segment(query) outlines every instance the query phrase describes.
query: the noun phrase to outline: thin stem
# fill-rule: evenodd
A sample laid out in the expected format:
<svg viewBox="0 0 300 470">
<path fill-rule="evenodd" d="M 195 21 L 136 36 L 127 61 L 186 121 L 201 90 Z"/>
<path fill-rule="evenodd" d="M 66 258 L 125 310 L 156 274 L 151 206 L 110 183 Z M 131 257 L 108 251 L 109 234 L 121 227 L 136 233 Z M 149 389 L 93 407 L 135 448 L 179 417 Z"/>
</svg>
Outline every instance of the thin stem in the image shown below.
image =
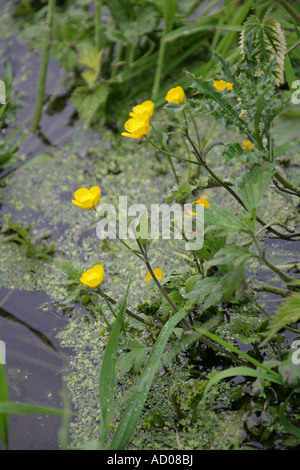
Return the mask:
<svg viewBox="0 0 300 470">
<path fill-rule="evenodd" d="M 289 13 L 296 21 L 298 23 L 300 23 L 300 16 L 292 7 L 286 0 L 279 0 L 281 4 Z"/>
<path fill-rule="evenodd" d="M 257 249 L 261 260 L 265 263 L 267 267 L 276 273 L 282 280 L 286 282 L 290 282 L 294 280 L 295 279 L 287 275 L 274 265 L 270 261 L 267 257 L 265 251 L 260 245 L 255 233 L 253 232 L 252 234 L 254 243 L 255 243 Z"/>
<path fill-rule="evenodd" d="M 262 285 L 264 286 L 254 287 L 254 291 L 257 292 L 267 292 L 282 296 L 282 297 L 286 297 L 289 293 L 289 291 L 278 287 L 267 285 Z"/>
<path fill-rule="evenodd" d="M 111 79 L 115 78 L 118 72 L 118 68 L 120 64 L 119 64 L 121 60 L 123 52 L 124 47 L 122 43 L 120 41 L 118 45 L 118 46 L 115 60 L 112 66 Z"/>
<path fill-rule="evenodd" d="M 176 184 L 179 185 L 179 178 L 177 174 L 172 160 L 170 156 L 170 155 L 167 154 L 167 157 L 171 166 L 172 171 L 175 178 Z M 152 123 L 151 125 L 152 127 L 154 132 L 158 138 L 161 142 L 162 147 L 165 148 L 166 151 L 168 151 L 167 147 L 166 149 L 155 127 Z"/>
<path fill-rule="evenodd" d="M 294 185 L 290 182 L 282 175 L 276 170 L 274 177 L 286 188 L 290 190 L 296 195 L 300 197 L 300 188 Z"/>
<path fill-rule="evenodd" d="M 178 312 L 178 308 L 176 306 L 170 298 L 161 284 L 155 275 L 149 262 L 148 259 L 145 259 L 144 261 L 147 268 L 150 274 L 161 293 L 167 301 L 171 307 L 174 312 L 176 313 Z"/>
<path fill-rule="evenodd" d="M 299 39 L 296 43 L 287 50 L 286 54 L 289 54 L 296 48 L 300 45 L 300 41 Z"/>
<path fill-rule="evenodd" d="M 153 270 L 148 259 L 147 253 L 145 249 L 143 247 L 138 239 L 137 238 L 137 243 L 140 249 L 140 250 L 144 257 L 144 262 L 150 274 L 161 293 L 167 301 L 175 313 L 179 312 L 178 311 L 178 309 L 176 306 L 169 297 L 167 293 L 155 275 Z"/>
<path fill-rule="evenodd" d="M 48 5 L 47 19 L 46 26 L 46 32 L 44 40 L 40 65 L 39 77 L 33 118 L 32 125 L 31 127 L 33 132 L 37 131 L 42 114 L 43 99 L 45 90 L 47 75 L 49 55 L 51 43 L 52 28 L 53 24 L 53 19 L 55 4 L 55 0 L 49 0 Z"/>
<path fill-rule="evenodd" d="M 247 210 L 245 205 L 240 197 L 235 192 L 230 186 L 230 185 L 221 180 L 210 168 L 204 160 L 201 153 L 200 153 L 195 144 L 186 131 L 185 135 L 191 144 L 194 150 L 195 155 L 198 160 L 199 164 L 201 164 L 211 176 L 233 196 L 245 210 Z M 268 229 L 270 231 L 278 237 L 284 239 L 288 240 L 299 235 L 295 233 L 287 235 L 288 234 L 283 234 L 279 232 L 270 226 Z M 258 223 L 263 226 L 267 225 L 263 220 L 258 217 L 255 217 Z"/>
<path fill-rule="evenodd" d="M 147 323 L 144 319 L 133 312 L 127 308 L 126 307 L 126 312 L 129 316 L 142 323 L 147 325 Z M 107 301 L 114 305 L 117 304 L 117 301 L 109 296 L 101 290 L 101 292 L 100 294 L 107 303 Z"/>
<path fill-rule="evenodd" d="M 109 301 L 107 296 L 104 293 L 100 287 L 98 287 L 98 291 L 103 299 L 104 299 L 109 309 L 114 317 L 117 318 L 117 316 Z M 122 327 L 123 333 L 126 337 L 126 332 L 124 323 L 124 319 L 122 322 Z"/>
<path fill-rule="evenodd" d="M 100 51 L 102 47 L 102 36 L 101 17 L 101 0 L 95 0 L 95 46 L 98 52 L 99 51 Z"/>
<path fill-rule="evenodd" d="M 198 165 L 199 165 L 199 162 L 183 158 L 166 151 L 163 149 L 159 147 L 155 144 L 154 143 L 149 137 L 145 135 L 146 140 L 149 141 L 150 144 L 159 151 L 168 155 L 173 158 L 179 159 L 180 160 Z"/>
</svg>

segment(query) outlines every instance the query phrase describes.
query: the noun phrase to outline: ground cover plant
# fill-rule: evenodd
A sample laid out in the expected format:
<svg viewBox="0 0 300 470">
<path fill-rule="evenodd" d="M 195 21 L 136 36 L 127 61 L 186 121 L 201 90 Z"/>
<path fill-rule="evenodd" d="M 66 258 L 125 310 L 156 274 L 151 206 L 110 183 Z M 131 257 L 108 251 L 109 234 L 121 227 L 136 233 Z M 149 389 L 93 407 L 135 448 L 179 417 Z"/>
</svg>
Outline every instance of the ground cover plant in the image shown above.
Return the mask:
<svg viewBox="0 0 300 470">
<path fill-rule="evenodd" d="M 43 413 L 63 415 L 60 437 L 61 448 L 109 450 L 177 449 L 182 450 L 224 449 L 286 449 L 300 446 L 299 411 L 300 361 L 299 200 L 300 193 L 299 160 L 299 8 L 284 1 L 209 2 L 205 7 L 199 2 L 102 2 L 98 1 L 50 2 L 20 2 L 11 12 L 16 23 L 33 49 L 42 48 L 35 102 L 28 125 L 21 122 L 3 141 L 4 184 L 2 196 L 5 208 L 0 236 L 4 266 L 7 249 L 24 261 L 37 280 L 43 274 L 58 276 L 62 286 L 58 300 L 63 309 L 73 312 L 66 329 L 57 334 L 62 347 L 72 346 L 75 353 L 65 372 L 70 404 L 59 407 L 35 406 L 10 400 L 4 364 L 0 364 L 0 437 L 5 447 L 9 449 L 9 414 Z M 81 168 L 83 150 L 71 143 L 64 149 L 47 141 L 42 123 L 43 114 L 52 111 L 62 99 L 74 107 L 69 126 L 78 121 L 84 142 L 99 132 L 109 145 L 88 145 L 89 167 L 64 177 L 64 197 L 52 196 L 56 173 L 43 179 L 42 217 L 35 221 L 51 221 L 50 232 L 38 233 L 25 217 L 15 221 L 7 201 L 14 203 L 9 186 L 23 186 L 22 174 L 36 182 L 33 170 L 46 165 Z M 65 95 L 46 96 L 46 83 L 51 55 L 64 71 Z M 54 241 L 44 242 L 56 228 L 57 207 L 45 208 L 52 197 L 58 198 L 59 212 L 74 214 L 76 225 Z M 25 148 L 32 135 L 40 137 L 48 150 L 25 161 L 17 153 L 19 144 Z M 126 196 L 135 207 L 124 225 L 117 201 Z M 158 202 L 160 211 L 168 210 L 159 229 L 154 226 L 151 209 Z M 1 108 L 1 119 L 19 108 L 8 103 Z M 20 282 L 23 288 L 31 276 L 23 272 Z M 39 280 L 46 292 L 54 281 Z M 47 25 L 45 39 L 40 40 L 41 24 Z M 295 124 L 296 131 L 290 138 L 284 133 Z M 130 185 L 127 166 L 136 177 Z M 121 236 L 120 227 L 126 228 L 126 236 Z M 13 158 L 18 170 L 9 166 Z"/>
</svg>

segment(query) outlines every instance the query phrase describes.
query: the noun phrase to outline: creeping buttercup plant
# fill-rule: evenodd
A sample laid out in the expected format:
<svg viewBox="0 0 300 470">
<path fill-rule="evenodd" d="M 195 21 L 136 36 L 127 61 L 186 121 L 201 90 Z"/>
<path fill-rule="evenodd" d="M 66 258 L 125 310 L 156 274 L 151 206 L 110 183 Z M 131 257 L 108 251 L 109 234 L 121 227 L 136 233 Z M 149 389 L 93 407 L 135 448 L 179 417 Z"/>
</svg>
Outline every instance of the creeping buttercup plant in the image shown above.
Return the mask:
<svg viewBox="0 0 300 470">
<path fill-rule="evenodd" d="M 120 308 L 116 309 L 116 302 L 105 293 L 105 283 L 110 281 L 104 275 L 105 265 L 97 264 L 76 278 L 77 285 L 83 284 L 106 303 L 112 315 L 112 322 L 106 319 L 109 337 L 102 364 L 99 385 L 101 413 L 101 433 L 99 441 L 85 444 L 84 448 L 121 449 L 126 447 L 141 415 L 157 372 L 162 369 L 168 374 L 168 365 L 183 351 L 200 342 L 216 354 L 225 357 L 231 366 L 208 376 L 191 394 L 196 397 L 191 406 L 193 420 L 204 419 L 209 391 L 223 379 L 240 375 L 254 379 L 252 391 L 253 395 L 269 397 L 270 386 L 274 387 L 278 396 L 278 422 L 286 432 L 300 439 L 300 429 L 294 425 L 294 410 L 286 417 L 287 406 L 298 402 L 300 385 L 297 364 L 275 347 L 280 343 L 279 333 L 287 329 L 299 335 L 297 323 L 300 319 L 300 283 L 296 273 L 273 262 L 263 241 L 272 237 L 290 242 L 300 239 L 293 216 L 282 221 L 280 215 L 265 221 L 263 209 L 269 192 L 274 191 L 281 195 L 289 195 L 288 201 L 297 201 L 300 195 L 300 186 L 282 172 L 278 162 L 282 148 L 274 146 L 272 127 L 274 119 L 290 105 L 290 95 L 280 90 L 278 81 L 283 61 L 276 54 L 284 54 L 282 48 L 266 54 L 258 62 L 255 42 L 248 23 L 242 34 L 242 60 L 232 67 L 218 52 L 213 55 L 220 68 L 218 76 L 207 79 L 187 73 L 190 86 L 187 93 L 177 84 L 165 94 L 167 114 L 174 113 L 178 116 L 171 121 L 168 138 L 178 134 L 185 140 L 187 155 L 176 155 L 170 149 L 165 135 L 161 135 L 155 122 L 154 102 L 147 100 L 132 107 L 122 137 L 142 141 L 169 158 L 177 185 L 172 190 L 166 201 L 181 203 L 190 198 L 193 206 L 204 205 L 205 237 L 203 246 L 186 256 L 190 261 L 188 269 L 166 273 L 150 263 L 151 241 L 143 239 L 141 227 L 136 228 L 136 247 L 118 239 L 148 269 L 143 282 L 153 286 L 149 290 L 149 301 L 139 305 L 137 314 L 127 309 L 127 298 L 130 291 L 130 280 Z M 209 113 L 220 127 L 237 131 L 239 142 L 213 141 L 210 135 L 199 134 L 199 112 Z M 114 398 L 117 375 L 120 371 L 122 376 L 132 372 L 137 378 L 121 416 L 116 417 Z M 234 158 L 239 161 L 241 170 L 238 175 L 228 177 L 218 174 L 214 168 L 213 155 L 220 148 L 225 162 L 234 151 Z M 76 205 L 84 209 L 95 209 L 101 190 L 79 189 L 75 194 Z M 211 204 L 203 191 L 212 187 L 217 188 L 237 203 L 235 212 L 222 205 Z M 269 284 L 262 282 L 253 283 L 246 270 L 250 261 L 266 268 L 273 277 Z M 273 318 L 268 314 L 260 297 L 260 292 L 269 292 L 284 298 Z M 188 180 L 180 181 L 172 160 L 180 164 L 188 163 L 190 169 L 198 169 L 192 183 Z M 274 22 L 265 23 L 260 28 L 271 28 L 270 35 L 282 34 Z M 128 315 L 140 325 L 137 330 L 129 328 Z M 137 331 L 142 331 L 147 344 L 136 338 Z M 236 344 L 252 345 L 248 353 Z M 191 210 L 186 216 L 193 219 L 197 213 Z"/>
</svg>

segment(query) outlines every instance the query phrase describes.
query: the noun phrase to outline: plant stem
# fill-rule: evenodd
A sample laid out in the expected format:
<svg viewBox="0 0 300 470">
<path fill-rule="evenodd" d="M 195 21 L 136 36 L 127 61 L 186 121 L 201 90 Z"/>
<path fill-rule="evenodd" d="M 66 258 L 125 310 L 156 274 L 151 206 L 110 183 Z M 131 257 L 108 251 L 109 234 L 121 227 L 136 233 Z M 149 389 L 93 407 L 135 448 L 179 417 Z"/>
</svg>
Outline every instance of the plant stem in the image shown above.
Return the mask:
<svg viewBox="0 0 300 470">
<path fill-rule="evenodd" d="M 102 49 L 102 36 L 101 17 L 101 0 L 95 0 L 95 46 L 98 52 Z"/>
<path fill-rule="evenodd" d="M 199 165 L 199 162 L 183 158 L 173 154 L 159 147 L 155 144 L 154 143 L 149 137 L 145 135 L 146 140 L 155 148 L 159 151 L 168 155 L 173 158 L 175 158 L 186 162 L 191 163 L 198 165 Z"/>
<path fill-rule="evenodd" d="M 242 200 L 234 190 L 230 186 L 230 185 L 220 179 L 210 168 L 204 160 L 202 156 L 197 147 L 186 131 L 185 135 L 188 140 L 192 146 L 197 159 L 200 165 L 202 165 L 211 176 L 216 181 L 230 193 L 245 210 L 247 210 L 245 205 Z M 287 235 L 288 234 L 283 234 L 279 232 L 270 226 L 269 226 L 268 230 L 270 231 L 278 237 L 284 239 L 288 240 L 294 237 L 298 236 L 298 234 L 294 233 Z M 260 225 L 265 226 L 267 225 L 263 220 L 256 216 L 257 223 L 258 221 Z"/>
<path fill-rule="evenodd" d="M 49 0 L 48 5 L 47 19 L 46 26 L 46 30 L 43 47 L 40 64 L 39 78 L 36 97 L 34 113 L 31 128 L 33 133 L 37 130 L 42 114 L 43 99 L 45 90 L 47 74 L 48 66 L 49 55 L 51 43 L 52 28 L 53 24 L 53 19 L 55 4 L 55 0 Z"/>
<path fill-rule="evenodd" d="M 290 282 L 294 280 L 295 279 L 287 275 L 283 272 L 277 267 L 270 262 L 266 255 L 265 250 L 261 247 L 257 238 L 255 232 L 252 233 L 253 240 L 255 244 L 259 254 L 260 258 L 264 263 L 267 267 L 277 274 L 282 280 L 286 282 Z"/>
<path fill-rule="evenodd" d="M 296 21 L 298 23 L 300 23 L 300 16 L 292 7 L 286 0 L 279 0 L 281 4 L 289 13 Z"/>
<path fill-rule="evenodd" d="M 118 72 L 118 69 L 119 63 L 121 60 L 123 52 L 123 45 L 120 41 L 118 45 L 118 46 L 115 60 L 113 66 L 111 74 L 111 78 L 115 78 Z"/>
<path fill-rule="evenodd" d="M 166 46 L 165 38 L 166 34 L 172 30 L 174 22 L 176 9 L 176 0 L 164 0 L 164 13 L 163 28 L 161 37 L 160 42 L 158 57 L 151 96 L 152 96 L 152 99 L 158 94 L 160 87 L 161 78 L 163 65 L 164 65 L 165 50 Z"/>
<path fill-rule="evenodd" d="M 179 185 L 179 178 L 176 172 L 171 156 L 168 153 L 167 155 L 168 159 L 171 166 L 172 171 L 175 178 L 176 184 Z M 151 125 L 153 129 L 153 130 L 158 138 L 161 142 L 162 147 L 165 148 L 166 151 L 168 151 L 167 147 L 166 149 L 157 131 L 153 125 L 152 123 Z"/>
<path fill-rule="evenodd" d="M 267 292 L 282 296 L 282 297 L 286 297 L 289 293 L 289 291 L 278 287 L 268 285 L 264 285 L 259 287 L 254 287 L 254 291 L 257 292 Z"/>
<path fill-rule="evenodd" d="M 148 324 L 147 323 L 144 319 L 133 312 L 127 308 L 126 309 L 126 313 L 131 317 L 140 322 L 144 324 Z M 106 294 L 101 290 L 103 289 L 99 289 L 99 292 L 101 296 L 107 302 L 109 302 L 114 305 L 117 304 L 117 301 Z M 111 310 L 111 305 L 110 308 Z M 115 317 L 115 314 L 114 315 Z"/>
<path fill-rule="evenodd" d="M 154 281 L 161 293 L 167 301 L 171 307 L 174 312 L 176 313 L 178 312 L 178 308 L 176 306 L 170 298 L 165 290 L 156 277 L 148 260 L 149 259 L 145 259 L 144 261 L 146 266 Z"/>
<path fill-rule="evenodd" d="M 274 176 L 277 180 L 279 182 L 286 188 L 292 191 L 294 194 L 299 196 L 300 198 L 300 188 L 294 185 L 290 182 L 276 170 Z"/>
</svg>

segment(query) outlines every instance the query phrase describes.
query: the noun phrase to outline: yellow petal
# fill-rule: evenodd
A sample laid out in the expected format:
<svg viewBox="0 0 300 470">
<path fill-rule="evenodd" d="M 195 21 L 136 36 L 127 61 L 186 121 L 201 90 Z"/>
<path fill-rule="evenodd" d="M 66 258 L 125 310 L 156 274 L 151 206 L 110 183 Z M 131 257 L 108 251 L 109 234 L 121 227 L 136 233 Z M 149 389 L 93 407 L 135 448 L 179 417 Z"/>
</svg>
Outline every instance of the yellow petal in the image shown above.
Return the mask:
<svg viewBox="0 0 300 470">
<path fill-rule="evenodd" d="M 216 80 L 213 82 L 213 86 L 219 91 L 223 91 L 226 88 L 227 84 L 224 80 Z"/>
<path fill-rule="evenodd" d="M 104 278 L 104 269 L 102 265 L 98 264 L 91 268 L 84 272 L 80 279 L 81 282 L 89 287 L 94 288 L 98 286 L 103 282 Z"/>
<path fill-rule="evenodd" d="M 195 202 L 200 205 L 204 205 L 208 210 L 210 206 L 210 205 L 209 201 L 206 198 L 202 197 L 200 198 Z"/>
<path fill-rule="evenodd" d="M 168 103 L 175 103 L 179 105 L 180 104 L 184 101 L 185 97 L 185 94 L 183 89 L 179 86 L 176 87 L 171 89 L 170 89 L 167 94 L 165 98 Z"/>
<path fill-rule="evenodd" d="M 100 188 L 97 186 L 93 186 L 90 190 L 90 192 L 92 196 L 92 200 L 93 206 L 95 206 L 99 203 L 101 192 Z"/>
<path fill-rule="evenodd" d="M 89 194 L 89 190 L 86 188 L 81 188 L 77 190 L 74 194 L 74 198 L 79 201 L 85 196 Z"/>
<path fill-rule="evenodd" d="M 163 278 L 163 273 L 161 269 L 159 268 L 158 268 L 153 271 L 153 272 L 156 278 L 159 279 Z M 147 282 L 152 279 L 152 277 L 150 273 L 148 271 L 148 273 L 145 278 L 145 282 Z"/>
<path fill-rule="evenodd" d="M 88 206 L 78 201 L 74 200 L 70 201 L 75 205 L 86 210 L 89 210 L 90 208 L 91 207 L 86 207 Z"/>
</svg>

